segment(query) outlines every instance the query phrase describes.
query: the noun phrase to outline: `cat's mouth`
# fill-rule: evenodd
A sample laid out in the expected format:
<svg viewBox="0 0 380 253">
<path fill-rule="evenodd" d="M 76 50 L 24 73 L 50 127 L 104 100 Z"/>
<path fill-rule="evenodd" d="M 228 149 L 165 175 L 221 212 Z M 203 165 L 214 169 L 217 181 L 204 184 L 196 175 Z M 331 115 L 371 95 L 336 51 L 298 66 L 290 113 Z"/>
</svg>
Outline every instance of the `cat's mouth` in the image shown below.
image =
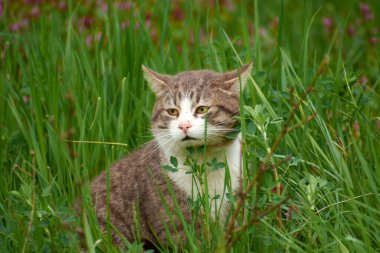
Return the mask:
<svg viewBox="0 0 380 253">
<path fill-rule="evenodd" d="M 181 140 L 183 141 L 196 140 L 198 139 L 188 136 L 185 137 Z"/>
</svg>

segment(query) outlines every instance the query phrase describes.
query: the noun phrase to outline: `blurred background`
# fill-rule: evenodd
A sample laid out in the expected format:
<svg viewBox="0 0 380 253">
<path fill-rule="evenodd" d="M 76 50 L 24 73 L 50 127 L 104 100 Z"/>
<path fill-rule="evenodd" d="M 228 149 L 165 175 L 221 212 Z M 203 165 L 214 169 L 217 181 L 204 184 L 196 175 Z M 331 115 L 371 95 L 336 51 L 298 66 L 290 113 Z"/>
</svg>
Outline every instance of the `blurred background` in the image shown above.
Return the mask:
<svg viewBox="0 0 380 253">
<path fill-rule="evenodd" d="M 313 88 L 297 112 L 295 125 L 303 126 L 284 137 L 275 159 L 291 156 L 292 160 L 279 166 L 280 177 L 268 181 L 267 190 L 280 182 L 292 198 L 292 203 L 283 208 L 287 218 L 279 225 L 275 216 L 269 216 L 265 223 L 248 231 L 240 246 L 234 246 L 236 252 L 281 252 L 285 249 L 296 252 L 326 251 L 349 252 L 375 252 L 379 250 L 380 188 L 380 100 L 379 89 L 380 1 L 342 1 L 303 0 L 254 1 L 149 1 L 86 1 L 0 0 L 0 252 L 79 252 L 81 243 L 87 245 L 89 251 L 109 249 L 104 242 L 97 242 L 97 238 L 103 238 L 94 217 L 89 214 L 87 219 L 78 219 L 73 207 L 79 194 L 88 199 L 88 185 L 92 179 L 116 160 L 152 139 L 150 128 L 150 112 L 155 98 L 142 77 L 141 64 L 160 72 L 172 74 L 185 70 L 210 69 L 221 72 L 237 68 L 244 63 L 253 62 L 252 80 L 242 95 L 245 105 L 255 108 L 268 125 L 265 139 L 259 134 L 258 123 L 247 114 L 247 157 L 251 165 L 249 173 L 253 174 L 267 150 L 281 130 L 281 125 L 308 85 Z M 317 114 L 314 120 L 305 125 L 305 118 Z M 216 238 L 215 244 L 204 250 L 216 249 Z M 84 232 L 86 240 L 79 239 Z"/>
</svg>

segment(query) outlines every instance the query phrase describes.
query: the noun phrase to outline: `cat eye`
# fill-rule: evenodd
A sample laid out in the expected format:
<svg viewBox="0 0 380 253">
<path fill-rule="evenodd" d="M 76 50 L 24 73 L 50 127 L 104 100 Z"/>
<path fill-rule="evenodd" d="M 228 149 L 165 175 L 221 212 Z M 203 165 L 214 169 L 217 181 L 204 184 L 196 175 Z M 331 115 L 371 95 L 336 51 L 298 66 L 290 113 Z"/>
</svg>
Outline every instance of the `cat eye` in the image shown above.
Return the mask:
<svg viewBox="0 0 380 253">
<path fill-rule="evenodd" d="M 208 106 L 200 106 L 196 109 L 196 113 L 199 114 L 203 114 L 208 112 L 209 108 Z"/>
<path fill-rule="evenodd" d="M 179 111 L 177 109 L 171 108 L 167 110 L 168 114 L 172 116 L 178 117 L 179 115 Z"/>
</svg>

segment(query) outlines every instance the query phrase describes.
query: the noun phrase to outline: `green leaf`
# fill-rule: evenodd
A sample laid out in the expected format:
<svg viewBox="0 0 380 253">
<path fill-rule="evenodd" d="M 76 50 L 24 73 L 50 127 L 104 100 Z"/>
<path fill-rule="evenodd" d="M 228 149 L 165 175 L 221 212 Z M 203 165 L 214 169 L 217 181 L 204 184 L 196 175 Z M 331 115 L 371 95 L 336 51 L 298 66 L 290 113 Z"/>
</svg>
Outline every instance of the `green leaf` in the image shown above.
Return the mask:
<svg viewBox="0 0 380 253">
<path fill-rule="evenodd" d="M 162 167 L 164 168 L 163 169 L 167 171 L 173 172 L 174 173 L 178 171 L 178 168 L 167 165 L 166 165 Z"/>
<path fill-rule="evenodd" d="M 208 167 L 212 167 L 211 168 L 215 166 L 216 163 L 217 165 L 217 159 L 214 157 L 211 161 L 206 163 Z"/>
<path fill-rule="evenodd" d="M 250 135 L 255 135 L 256 133 L 256 126 L 253 122 L 249 122 L 246 130 L 246 133 Z"/>
<path fill-rule="evenodd" d="M 171 156 L 170 159 L 171 164 L 175 167 L 178 167 L 178 161 L 176 157 Z"/>
<path fill-rule="evenodd" d="M 232 133 L 228 133 L 224 136 L 228 139 L 234 139 L 238 136 L 239 132 L 230 132 Z"/>
<path fill-rule="evenodd" d="M 290 162 L 290 165 L 295 165 L 295 166 L 299 165 L 300 162 L 301 164 L 302 160 L 300 157 L 293 157 Z"/>
<path fill-rule="evenodd" d="M 51 194 L 51 186 L 47 186 L 49 187 L 44 188 L 42 192 L 42 196 L 45 197 L 52 195 Z"/>
<path fill-rule="evenodd" d="M 191 164 L 191 159 L 188 157 L 187 157 L 184 163 L 182 164 L 186 166 L 191 166 L 192 162 Z"/>
<path fill-rule="evenodd" d="M 212 168 L 214 170 L 218 170 L 225 167 L 225 163 L 223 162 L 219 162 L 215 164 Z"/>
<path fill-rule="evenodd" d="M 214 196 L 213 199 L 215 200 L 220 199 L 220 195 L 218 194 Z"/>
<path fill-rule="evenodd" d="M 272 120 L 268 123 L 273 124 L 277 124 L 282 122 L 285 120 L 282 118 L 277 118 Z"/>
<path fill-rule="evenodd" d="M 253 119 L 257 114 L 257 113 L 252 107 L 244 105 L 244 109 Z"/>
</svg>

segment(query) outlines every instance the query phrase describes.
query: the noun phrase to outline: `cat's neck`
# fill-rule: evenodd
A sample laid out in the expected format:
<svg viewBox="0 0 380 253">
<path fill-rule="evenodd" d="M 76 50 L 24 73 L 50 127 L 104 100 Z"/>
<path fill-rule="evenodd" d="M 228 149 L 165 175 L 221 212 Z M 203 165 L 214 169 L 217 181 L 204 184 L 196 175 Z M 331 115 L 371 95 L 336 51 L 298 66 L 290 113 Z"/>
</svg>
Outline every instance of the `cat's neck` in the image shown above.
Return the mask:
<svg viewBox="0 0 380 253">
<path fill-rule="evenodd" d="M 193 153 L 192 159 L 195 159 L 198 165 L 202 165 L 215 159 L 219 162 L 225 162 L 226 164 L 225 168 L 228 168 L 231 180 L 232 189 L 236 191 L 239 186 L 239 179 L 242 175 L 241 135 L 240 134 L 235 138 L 223 145 L 215 147 L 207 147 L 202 153 L 200 149 L 198 153 Z M 192 195 L 192 174 L 186 172 L 191 169 L 190 166 L 184 164 L 188 155 L 187 150 L 176 147 L 169 148 L 165 147 L 161 147 L 161 150 L 163 158 L 162 165 L 171 165 L 170 158 L 172 156 L 176 158 L 178 162 L 179 171 L 175 172 L 168 172 L 168 176 L 172 179 L 172 181 L 189 195 Z M 209 168 L 207 171 L 208 175 L 209 189 L 212 193 L 222 194 L 224 185 L 225 169 L 213 170 Z M 206 161 L 203 159 L 206 158 Z"/>
<path fill-rule="evenodd" d="M 215 147 L 206 147 L 202 153 L 199 149 L 199 153 L 195 153 L 193 157 L 199 165 L 209 162 L 216 158 L 218 162 L 225 162 L 225 167 L 214 170 L 206 166 L 208 190 L 208 196 L 216 202 L 211 206 L 212 212 L 212 216 L 214 219 L 215 208 L 220 209 L 220 221 L 223 222 L 226 216 L 227 204 L 225 196 L 229 191 L 225 181 L 226 169 L 227 167 L 229 171 L 229 181 L 227 184 L 231 186 L 232 191 L 236 192 L 240 186 L 242 175 L 241 134 L 239 136 L 223 145 Z M 184 164 L 187 157 L 187 151 L 179 148 L 171 148 L 163 147 L 162 149 L 163 161 L 163 165 L 170 164 L 170 157 L 172 156 L 177 158 L 179 170 L 175 172 L 167 172 L 170 179 L 180 189 L 186 193 L 188 197 L 194 197 L 199 193 L 198 189 L 202 189 L 199 181 L 193 174 L 188 172 L 191 168 Z M 206 161 L 203 160 L 206 156 Z M 217 195 L 221 197 L 216 198 Z"/>
<path fill-rule="evenodd" d="M 240 157 L 241 145 L 241 133 L 236 138 L 227 140 L 222 144 L 216 145 L 198 146 L 194 147 L 176 146 L 161 146 L 161 151 L 166 161 L 170 163 L 170 157 L 175 157 L 179 162 L 179 165 L 182 165 L 180 161 L 185 161 L 187 157 L 191 157 L 197 161 L 200 166 L 206 157 L 206 162 L 211 160 L 217 158 L 218 162 L 224 162 L 227 158 L 231 159 L 233 156 Z"/>
</svg>

